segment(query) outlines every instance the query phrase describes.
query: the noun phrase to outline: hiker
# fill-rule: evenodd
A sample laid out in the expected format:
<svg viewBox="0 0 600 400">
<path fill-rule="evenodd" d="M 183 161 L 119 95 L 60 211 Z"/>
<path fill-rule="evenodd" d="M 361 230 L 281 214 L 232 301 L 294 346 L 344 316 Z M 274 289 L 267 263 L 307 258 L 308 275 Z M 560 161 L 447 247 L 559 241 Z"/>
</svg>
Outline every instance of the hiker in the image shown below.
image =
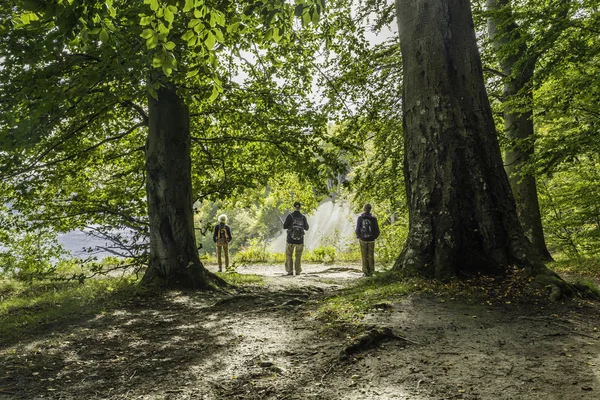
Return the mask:
<svg viewBox="0 0 600 400">
<path fill-rule="evenodd" d="M 286 217 L 283 227 L 283 229 L 287 229 L 286 258 L 285 267 L 287 275 L 293 275 L 294 269 L 297 276 L 301 273 L 301 258 L 304 247 L 304 234 L 309 228 L 309 227 L 306 217 L 300 212 L 301 204 L 298 202 L 293 203 L 294 211 Z M 295 250 L 295 258 L 294 263 L 292 259 Z"/>
<path fill-rule="evenodd" d="M 229 266 L 229 258 L 228 245 L 232 238 L 230 227 L 227 224 L 228 220 L 226 215 L 222 213 L 218 218 L 219 223 L 215 226 L 213 236 L 213 240 L 216 244 L 217 253 L 218 269 L 219 272 L 222 272 L 222 260 L 221 256 L 222 252 L 224 253 L 225 269 L 227 270 Z"/>
<path fill-rule="evenodd" d="M 364 276 L 372 276 L 374 272 L 374 252 L 375 240 L 379 237 L 380 233 L 377 218 L 371 214 L 372 204 L 365 204 L 363 208 L 363 213 L 358 218 L 356 228 L 355 230 L 356 236 L 359 240 L 362 258 L 362 269 Z"/>
</svg>

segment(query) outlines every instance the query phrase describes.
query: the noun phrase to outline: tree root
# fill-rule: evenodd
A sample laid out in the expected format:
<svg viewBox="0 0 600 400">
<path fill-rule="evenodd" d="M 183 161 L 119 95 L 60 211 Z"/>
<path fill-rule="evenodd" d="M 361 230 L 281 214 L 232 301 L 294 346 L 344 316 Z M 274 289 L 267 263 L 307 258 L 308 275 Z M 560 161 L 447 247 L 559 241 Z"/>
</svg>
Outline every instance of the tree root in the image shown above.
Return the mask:
<svg viewBox="0 0 600 400">
<path fill-rule="evenodd" d="M 582 284 L 572 284 L 565 281 L 554 272 L 546 268 L 535 275 L 532 284 L 534 288 L 548 291 L 550 300 L 556 301 L 577 295 L 581 297 L 596 300 L 600 300 L 600 297 L 588 287 Z"/>
<path fill-rule="evenodd" d="M 364 333 L 356 338 L 340 352 L 340 358 L 345 359 L 352 355 L 362 351 L 364 351 L 377 346 L 384 341 L 393 340 L 399 340 L 415 344 L 420 344 L 416 342 L 395 334 L 391 328 L 387 327 L 381 328 L 373 328 Z"/>
</svg>

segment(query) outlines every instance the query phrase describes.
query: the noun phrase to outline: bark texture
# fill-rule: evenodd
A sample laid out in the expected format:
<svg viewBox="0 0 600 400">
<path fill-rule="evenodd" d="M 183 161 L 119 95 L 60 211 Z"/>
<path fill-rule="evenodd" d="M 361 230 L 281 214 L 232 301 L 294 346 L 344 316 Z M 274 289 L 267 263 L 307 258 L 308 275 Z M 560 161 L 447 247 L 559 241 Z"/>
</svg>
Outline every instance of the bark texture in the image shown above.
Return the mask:
<svg viewBox="0 0 600 400">
<path fill-rule="evenodd" d="M 484 84 L 481 63 L 476 43 L 469 0 L 396 0 L 404 71 L 403 101 L 405 152 L 405 181 L 409 206 L 409 237 L 394 267 L 410 273 L 441 279 L 449 278 L 462 271 L 500 272 L 513 265 L 527 268 L 533 273 L 547 270 L 535 255 L 520 226 L 508 179 L 504 169 L 491 111 Z"/>
<path fill-rule="evenodd" d="M 518 215 L 526 235 L 532 243 L 534 249 L 542 260 L 548 261 L 552 259 L 545 242 L 538 200 L 536 178 L 530 174 L 523 173 L 523 167 L 527 164 L 534 152 L 534 130 L 533 117 L 531 109 L 523 112 L 516 111 L 506 101 L 503 109 L 505 133 L 507 142 L 504 152 L 505 158 L 505 167 L 516 202 Z M 488 32 L 497 55 L 501 70 L 504 76 L 503 86 L 504 90 L 503 97 L 505 101 L 520 93 L 529 104 L 533 104 L 533 95 L 531 91 L 526 89 L 533 79 L 534 68 L 537 57 L 532 55 L 526 58 L 527 50 L 527 43 L 519 37 L 518 26 L 507 9 L 510 5 L 510 0 L 487 0 L 487 8 L 491 11 L 498 11 L 504 8 L 502 20 L 498 20 L 500 14 L 492 14 L 488 21 Z"/>
<path fill-rule="evenodd" d="M 149 266 L 143 278 L 143 282 L 164 281 L 169 285 L 207 289 L 213 287 L 214 282 L 222 281 L 203 267 L 198 254 L 193 223 L 193 204 L 191 174 L 189 109 L 178 95 L 173 87 L 166 86 L 158 89 L 158 98 L 149 97 L 149 131 L 146 143 L 146 186 L 150 231 L 150 253 Z"/>
</svg>

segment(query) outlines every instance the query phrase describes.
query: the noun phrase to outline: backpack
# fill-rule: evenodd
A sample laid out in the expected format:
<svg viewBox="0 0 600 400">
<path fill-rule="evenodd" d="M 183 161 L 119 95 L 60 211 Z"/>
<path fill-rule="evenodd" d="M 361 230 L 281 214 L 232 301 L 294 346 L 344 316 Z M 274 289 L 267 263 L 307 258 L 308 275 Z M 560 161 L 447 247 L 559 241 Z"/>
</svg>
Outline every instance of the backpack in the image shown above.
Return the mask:
<svg viewBox="0 0 600 400">
<path fill-rule="evenodd" d="M 228 225 L 223 225 L 218 228 L 216 245 L 219 246 L 223 246 L 227 244 L 228 242 L 228 237 L 226 227 Z"/>
<path fill-rule="evenodd" d="M 360 231 L 360 238 L 364 240 L 368 240 L 373 239 L 373 224 L 370 218 L 363 217 L 361 222 Z"/>
<path fill-rule="evenodd" d="M 305 233 L 304 228 L 304 219 L 303 215 L 298 217 L 293 217 L 293 220 L 291 228 L 291 236 L 290 234 L 291 239 L 295 241 L 302 240 L 304 236 Z"/>
</svg>

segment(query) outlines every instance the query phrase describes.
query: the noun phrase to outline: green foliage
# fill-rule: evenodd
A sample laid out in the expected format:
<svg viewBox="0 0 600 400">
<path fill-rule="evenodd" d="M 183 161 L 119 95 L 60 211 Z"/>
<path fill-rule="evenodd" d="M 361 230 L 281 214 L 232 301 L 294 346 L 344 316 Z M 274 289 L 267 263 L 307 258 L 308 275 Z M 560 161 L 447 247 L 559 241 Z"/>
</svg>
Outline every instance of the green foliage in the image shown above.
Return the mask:
<svg viewBox="0 0 600 400">
<path fill-rule="evenodd" d="M 336 256 L 337 252 L 335 247 L 331 246 L 319 246 L 311 251 L 307 251 L 303 252 L 303 258 L 308 261 L 311 262 L 325 263 L 328 264 L 336 262 Z"/>
<path fill-rule="evenodd" d="M 55 236 L 42 231 L 22 233 L 15 229 L 11 229 L 5 225 L 5 229 L 0 231 L 0 243 L 3 243 L 4 249 L 0 250 L 0 277 L 5 276 L 24 281 L 30 281 L 37 278 L 42 278 L 54 272 L 56 266 L 49 260 L 57 254 L 63 254 L 65 253 L 61 246 L 56 242 Z"/>
<path fill-rule="evenodd" d="M 590 256 L 600 254 L 600 208 L 597 195 L 600 191 L 600 158 L 596 155 L 591 157 L 579 156 L 569 164 L 564 164 L 560 171 L 553 173 L 550 178 L 539 180 L 540 207 L 542 211 L 545 232 L 549 247 L 557 252 L 563 253 L 570 257 Z"/>
<path fill-rule="evenodd" d="M 322 178 L 339 169 L 336 148 L 324 146 L 332 140 L 326 128 L 327 119 L 306 96 L 313 88 L 313 53 L 320 48 L 320 39 L 312 32 L 324 8 L 322 1 L 273 2 L 269 1 L 216 2 L 147 0 L 142 2 L 116 1 L 18 3 L 0 5 L 1 58 L 0 63 L 0 176 L 2 180 L 0 204 L 10 204 L 10 213 L 19 212 L 18 232 L 35 231 L 50 235 L 87 227 L 115 243 L 117 251 L 141 264 L 147 261 L 147 219 L 144 148 L 147 131 L 147 101 L 161 85 L 174 85 L 190 109 L 193 168 L 193 198 L 199 202 L 206 200 L 241 199 L 292 170 L 305 182 L 312 182 L 316 193 L 325 187 Z M 133 236 L 119 235 L 123 231 L 133 232 Z M 58 251 L 47 256 L 61 256 Z"/>
<path fill-rule="evenodd" d="M 402 214 L 397 216 L 397 219 L 393 222 L 382 226 L 380 238 L 376 242 L 375 249 L 376 261 L 388 265 L 393 264 L 398 257 L 405 243 L 408 233 L 408 225 L 407 216 Z"/>
<path fill-rule="evenodd" d="M 285 254 L 281 253 L 275 253 L 267 251 L 263 241 L 256 239 L 250 241 L 250 244 L 235 253 L 234 258 L 237 262 L 244 263 L 258 263 L 262 262 L 266 263 L 279 262 L 284 262 L 285 258 Z"/>
<path fill-rule="evenodd" d="M 93 317 L 139 294 L 134 280 L 128 279 L 107 278 L 89 280 L 82 284 L 75 282 L 64 282 L 42 281 L 32 282 L 28 284 L 13 280 L 0 279 L 0 338 L 7 340 L 18 337 L 26 332 L 43 330 L 46 325 L 61 323 L 67 323 L 79 317 Z"/>
</svg>

